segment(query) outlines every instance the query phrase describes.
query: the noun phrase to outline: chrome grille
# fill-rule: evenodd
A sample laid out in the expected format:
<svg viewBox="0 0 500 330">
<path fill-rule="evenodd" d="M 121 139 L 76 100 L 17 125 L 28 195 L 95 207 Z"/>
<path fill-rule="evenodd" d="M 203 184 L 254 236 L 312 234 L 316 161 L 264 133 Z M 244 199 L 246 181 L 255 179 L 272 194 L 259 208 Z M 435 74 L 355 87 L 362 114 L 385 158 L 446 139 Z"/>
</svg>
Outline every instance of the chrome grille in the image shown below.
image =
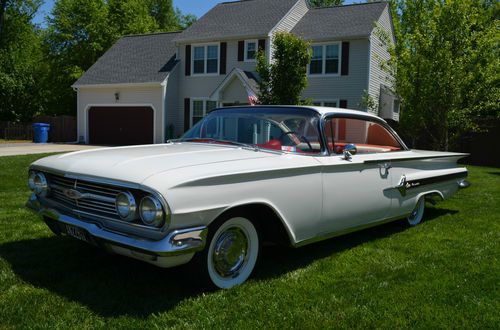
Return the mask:
<svg viewBox="0 0 500 330">
<path fill-rule="evenodd" d="M 48 198 L 65 206 L 72 209 L 76 213 L 87 215 L 92 215 L 119 220 L 121 220 L 116 210 L 115 204 L 116 196 L 122 191 L 113 187 L 76 179 L 73 179 L 51 174 L 47 175 L 50 189 L 50 194 Z M 79 192 L 79 198 L 72 198 L 67 195 L 69 190 Z"/>
</svg>

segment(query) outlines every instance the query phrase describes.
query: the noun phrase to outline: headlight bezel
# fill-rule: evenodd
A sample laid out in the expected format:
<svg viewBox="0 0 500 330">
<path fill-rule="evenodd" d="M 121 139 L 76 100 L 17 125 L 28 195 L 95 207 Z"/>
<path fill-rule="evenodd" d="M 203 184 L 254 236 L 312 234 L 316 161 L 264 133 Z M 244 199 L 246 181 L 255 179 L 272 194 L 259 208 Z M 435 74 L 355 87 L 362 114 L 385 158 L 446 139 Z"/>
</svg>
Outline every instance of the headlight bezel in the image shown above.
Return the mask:
<svg viewBox="0 0 500 330">
<path fill-rule="evenodd" d="M 48 181 L 46 177 L 42 172 L 30 171 L 29 174 L 28 181 L 28 185 L 31 191 L 40 197 L 45 197 L 48 195 L 49 191 L 49 186 Z"/>
<path fill-rule="evenodd" d="M 141 202 L 139 208 L 139 213 L 141 221 L 147 226 L 156 228 L 160 228 L 165 225 L 166 219 L 168 215 L 167 211 L 164 208 L 160 200 L 152 195 L 147 195 L 141 199 Z M 148 215 L 144 214 L 147 212 L 151 213 Z M 145 208 L 149 208 L 149 210 L 145 210 Z M 146 204 L 149 203 L 149 205 Z"/>
<path fill-rule="evenodd" d="M 119 216 L 122 220 L 130 223 L 137 219 L 137 204 L 134 196 L 131 192 L 127 191 L 122 191 L 116 196 L 115 200 L 115 204 L 116 210 Z M 123 195 L 128 204 L 128 210 L 125 215 L 125 213 L 120 211 L 119 198 Z"/>
</svg>

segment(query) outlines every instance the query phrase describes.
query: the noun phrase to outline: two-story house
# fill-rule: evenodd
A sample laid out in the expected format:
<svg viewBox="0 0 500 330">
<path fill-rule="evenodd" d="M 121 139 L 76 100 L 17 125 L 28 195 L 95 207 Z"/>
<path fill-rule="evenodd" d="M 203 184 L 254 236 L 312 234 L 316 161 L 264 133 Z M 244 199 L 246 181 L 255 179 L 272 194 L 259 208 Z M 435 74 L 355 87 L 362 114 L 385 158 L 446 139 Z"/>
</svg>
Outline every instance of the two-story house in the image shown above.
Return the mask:
<svg viewBox="0 0 500 330">
<path fill-rule="evenodd" d="M 86 143 L 115 144 L 160 143 L 171 137 L 180 135 L 213 109 L 219 106 L 253 103 L 258 94 L 258 76 L 255 71 L 257 50 L 264 50 L 269 61 L 273 61 L 272 38 L 276 32 L 285 31 L 297 35 L 311 43 L 312 59 L 307 69 L 308 85 L 303 94 L 303 99 L 311 99 L 313 104 L 367 110 L 362 101 L 367 93 L 378 105 L 377 114 L 385 119 L 398 120 L 399 100 L 391 94 L 390 77 L 380 68 L 380 61 L 390 58 L 387 48 L 378 38 L 377 26 L 383 29 L 394 40 L 392 22 L 387 2 L 379 2 L 311 9 L 304 0 L 247 0 L 218 4 L 186 30 L 180 32 L 130 36 L 123 37 L 112 47 L 73 85 L 78 95 L 78 136 Z"/>
</svg>

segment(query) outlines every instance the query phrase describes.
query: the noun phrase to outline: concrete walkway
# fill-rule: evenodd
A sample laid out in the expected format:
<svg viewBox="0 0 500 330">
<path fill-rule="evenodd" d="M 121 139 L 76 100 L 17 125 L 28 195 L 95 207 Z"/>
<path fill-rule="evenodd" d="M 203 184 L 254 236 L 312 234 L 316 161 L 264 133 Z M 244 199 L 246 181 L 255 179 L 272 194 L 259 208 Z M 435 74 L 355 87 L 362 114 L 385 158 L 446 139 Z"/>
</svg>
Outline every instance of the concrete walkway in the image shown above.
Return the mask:
<svg viewBox="0 0 500 330">
<path fill-rule="evenodd" d="M 26 143 L 6 143 L 4 144 L 0 144 L 0 157 L 3 156 L 26 155 L 31 154 L 52 153 L 61 152 L 67 152 L 74 151 L 91 149 L 102 148 L 102 146 L 85 145 L 75 144 L 66 144 L 48 143 L 44 144 Z"/>
</svg>

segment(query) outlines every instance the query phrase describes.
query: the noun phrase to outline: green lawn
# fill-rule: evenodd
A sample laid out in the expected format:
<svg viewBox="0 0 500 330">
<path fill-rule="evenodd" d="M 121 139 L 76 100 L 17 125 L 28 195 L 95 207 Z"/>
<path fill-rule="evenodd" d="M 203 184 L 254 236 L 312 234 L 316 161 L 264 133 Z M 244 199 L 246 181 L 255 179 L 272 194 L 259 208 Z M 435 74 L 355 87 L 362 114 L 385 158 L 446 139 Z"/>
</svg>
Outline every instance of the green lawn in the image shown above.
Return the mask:
<svg viewBox="0 0 500 330">
<path fill-rule="evenodd" d="M 500 266 L 500 168 L 469 167 L 472 186 L 449 200 L 427 208 L 425 223 L 410 229 L 400 221 L 297 249 L 272 247 L 264 248 L 261 262 L 254 277 L 244 285 L 225 291 L 208 292 L 190 285 L 185 268 L 164 270 L 125 258 L 110 255 L 72 239 L 54 236 L 38 218 L 23 207 L 29 193 L 26 185 L 26 171 L 29 164 L 40 156 L 0 157 L 0 328 L 117 328 L 274 328 L 448 328 L 500 328 Z"/>
</svg>

